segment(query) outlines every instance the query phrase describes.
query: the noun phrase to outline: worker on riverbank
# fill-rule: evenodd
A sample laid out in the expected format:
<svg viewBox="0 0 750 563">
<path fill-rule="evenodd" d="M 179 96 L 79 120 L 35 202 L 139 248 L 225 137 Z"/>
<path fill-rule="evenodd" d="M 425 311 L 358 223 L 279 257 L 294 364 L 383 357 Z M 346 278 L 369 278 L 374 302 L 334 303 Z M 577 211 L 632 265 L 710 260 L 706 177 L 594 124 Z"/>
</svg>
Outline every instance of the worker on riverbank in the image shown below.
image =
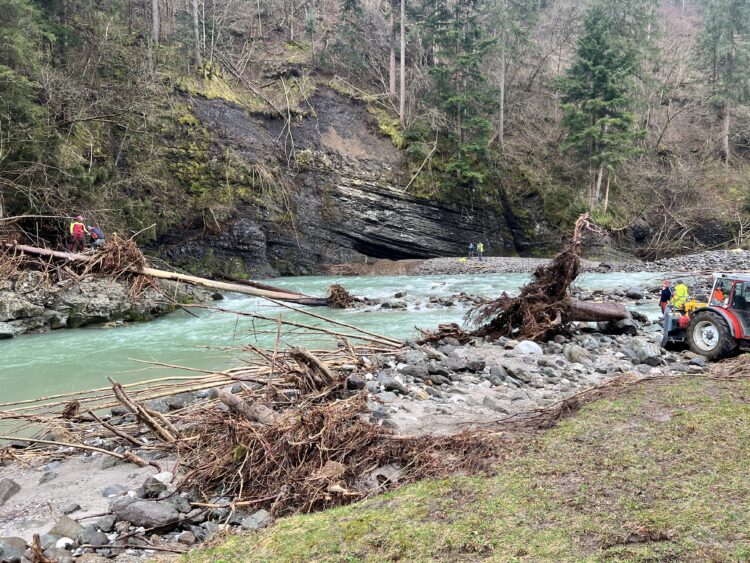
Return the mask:
<svg viewBox="0 0 750 563">
<path fill-rule="evenodd" d="M 89 225 L 88 230 L 90 237 L 90 245 L 92 249 L 97 249 L 104 244 L 105 240 L 105 236 L 103 232 L 99 228 L 95 226 Z"/>
<path fill-rule="evenodd" d="M 85 236 L 88 232 L 82 215 L 77 215 L 71 222 L 69 228 L 69 233 L 70 239 L 68 245 L 68 252 L 82 252 L 85 247 Z"/>
<path fill-rule="evenodd" d="M 474 258 L 475 248 L 475 246 L 473 242 L 470 242 L 469 244 L 469 248 L 468 259 L 470 260 Z"/>
<path fill-rule="evenodd" d="M 483 261 L 484 251 L 484 246 L 483 242 L 479 241 L 477 245 L 477 251 L 478 259 L 479 261 Z"/>
<path fill-rule="evenodd" d="M 682 280 L 678 280 L 678 281 L 674 289 L 673 296 L 671 302 L 673 306 L 677 309 L 682 309 L 689 298 L 689 291 L 687 286 Z"/>
<path fill-rule="evenodd" d="M 670 287 L 670 282 L 667 278 L 662 283 L 661 295 L 659 304 L 662 312 L 664 314 L 669 303 L 672 298 L 672 291 Z"/>
</svg>

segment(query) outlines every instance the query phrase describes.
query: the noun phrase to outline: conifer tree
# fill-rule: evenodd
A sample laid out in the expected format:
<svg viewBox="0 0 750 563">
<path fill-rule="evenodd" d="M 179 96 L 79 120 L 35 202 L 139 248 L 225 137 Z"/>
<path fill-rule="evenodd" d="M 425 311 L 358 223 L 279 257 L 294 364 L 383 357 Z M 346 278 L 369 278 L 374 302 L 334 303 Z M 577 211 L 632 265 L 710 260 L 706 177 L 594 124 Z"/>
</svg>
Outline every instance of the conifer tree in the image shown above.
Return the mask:
<svg viewBox="0 0 750 563">
<path fill-rule="evenodd" d="M 481 163 L 485 155 L 492 128 L 489 117 L 497 100 L 495 92 L 488 84 L 483 72 L 482 64 L 494 41 L 487 33 L 482 24 L 485 6 L 482 0 L 457 0 L 453 2 L 440 0 L 433 4 L 424 25 L 425 33 L 433 47 L 433 59 L 430 71 L 433 81 L 432 100 L 446 115 L 450 124 L 450 130 L 446 131 L 447 137 L 458 150 L 449 158 L 446 169 L 462 187 L 475 187 L 481 185 L 484 178 Z"/>
<path fill-rule="evenodd" d="M 723 115 L 722 140 L 722 151 L 725 162 L 729 163 L 731 154 L 730 139 L 731 116 L 733 107 L 750 100 L 750 3 L 746 0 L 704 0 L 704 28 L 699 39 L 699 49 L 702 65 L 712 85 L 714 94 L 713 101 L 721 110 Z"/>
<path fill-rule="evenodd" d="M 568 130 L 562 149 L 572 149 L 588 161 L 592 176 L 589 198 L 590 208 L 596 207 L 600 203 L 602 182 L 605 172 L 612 171 L 636 150 L 634 140 L 641 134 L 635 127 L 633 82 L 640 70 L 641 53 L 646 43 L 651 0 L 635 0 L 624 2 L 617 0 L 595 0 L 585 14 L 583 32 L 578 42 L 573 64 L 567 71 L 560 84 L 564 114 L 562 124 Z"/>
</svg>

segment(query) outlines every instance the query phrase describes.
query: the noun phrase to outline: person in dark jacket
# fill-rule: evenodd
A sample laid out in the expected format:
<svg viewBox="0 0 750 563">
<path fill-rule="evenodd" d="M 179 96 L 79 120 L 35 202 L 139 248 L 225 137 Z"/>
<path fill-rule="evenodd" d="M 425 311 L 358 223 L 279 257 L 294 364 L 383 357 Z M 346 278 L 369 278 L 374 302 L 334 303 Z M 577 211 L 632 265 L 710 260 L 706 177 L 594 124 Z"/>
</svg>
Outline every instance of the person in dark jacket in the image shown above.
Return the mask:
<svg viewBox="0 0 750 563">
<path fill-rule="evenodd" d="M 105 240 L 105 236 L 103 232 L 97 227 L 89 225 L 88 230 L 90 237 L 90 244 L 92 248 L 97 249 L 103 244 Z"/>
<path fill-rule="evenodd" d="M 660 299 L 660 305 L 663 315 L 672 297 L 672 291 L 670 287 L 670 281 L 666 279 L 662 283 L 662 287 Z"/>
</svg>

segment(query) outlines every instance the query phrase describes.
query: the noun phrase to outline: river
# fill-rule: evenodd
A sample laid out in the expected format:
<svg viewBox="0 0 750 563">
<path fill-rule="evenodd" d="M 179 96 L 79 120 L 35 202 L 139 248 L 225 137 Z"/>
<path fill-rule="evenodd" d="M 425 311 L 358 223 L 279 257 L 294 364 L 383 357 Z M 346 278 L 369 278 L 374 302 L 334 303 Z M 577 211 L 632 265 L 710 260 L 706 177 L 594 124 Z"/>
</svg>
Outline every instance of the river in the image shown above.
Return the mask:
<svg viewBox="0 0 750 563">
<path fill-rule="evenodd" d="M 197 318 L 181 310 L 151 322 L 130 324 L 111 328 L 66 329 L 40 334 L 25 335 L 18 338 L 0 342 L 0 403 L 71 391 L 106 386 L 109 375 L 122 382 L 143 380 L 174 372 L 168 368 L 145 365 L 138 360 L 217 370 L 237 365 L 241 354 L 231 349 L 249 341 L 272 348 L 275 337 L 275 325 L 235 315 L 196 309 Z M 392 297 L 395 292 L 404 290 L 414 297 L 447 296 L 465 291 L 474 294 L 493 296 L 503 291 L 514 292 L 529 279 L 526 274 L 489 274 L 481 275 L 408 277 L 400 276 L 342 278 L 326 276 L 284 278 L 272 280 L 273 284 L 313 295 L 322 295 L 331 283 L 342 283 L 352 294 L 374 298 Z M 415 309 L 411 307 L 407 311 L 389 310 L 368 311 L 315 309 L 324 315 L 380 333 L 403 338 L 416 335 L 415 327 L 431 328 L 442 322 L 462 322 L 466 308 Z M 584 274 L 577 281 L 577 286 L 590 289 L 606 289 L 658 284 L 658 277 L 652 273 L 614 273 L 610 274 Z M 222 308 L 255 312 L 316 325 L 322 323 L 308 316 L 292 312 L 259 299 L 231 293 L 219 304 Z M 286 333 L 282 344 L 312 344 L 303 334 Z M 639 307 L 642 312 L 657 316 L 658 306 Z"/>
</svg>

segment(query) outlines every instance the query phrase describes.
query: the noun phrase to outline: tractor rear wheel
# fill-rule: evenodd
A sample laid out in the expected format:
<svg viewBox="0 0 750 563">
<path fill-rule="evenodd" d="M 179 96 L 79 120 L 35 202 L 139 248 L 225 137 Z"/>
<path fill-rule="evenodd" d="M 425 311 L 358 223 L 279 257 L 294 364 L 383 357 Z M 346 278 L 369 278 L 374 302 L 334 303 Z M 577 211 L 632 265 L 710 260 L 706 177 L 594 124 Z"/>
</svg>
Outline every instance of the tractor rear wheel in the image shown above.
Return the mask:
<svg viewBox="0 0 750 563">
<path fill-rule="evenodd" d="M 735 353 L 738 348 L 738 343 L 731 333 L 729 326 L 718 314 L 706 311 L 695 314 L 687 328 L 687 341 L 691 350 L 695 353 L 702 355 L 711 360 L 722 358 Z"/>
</svg>

